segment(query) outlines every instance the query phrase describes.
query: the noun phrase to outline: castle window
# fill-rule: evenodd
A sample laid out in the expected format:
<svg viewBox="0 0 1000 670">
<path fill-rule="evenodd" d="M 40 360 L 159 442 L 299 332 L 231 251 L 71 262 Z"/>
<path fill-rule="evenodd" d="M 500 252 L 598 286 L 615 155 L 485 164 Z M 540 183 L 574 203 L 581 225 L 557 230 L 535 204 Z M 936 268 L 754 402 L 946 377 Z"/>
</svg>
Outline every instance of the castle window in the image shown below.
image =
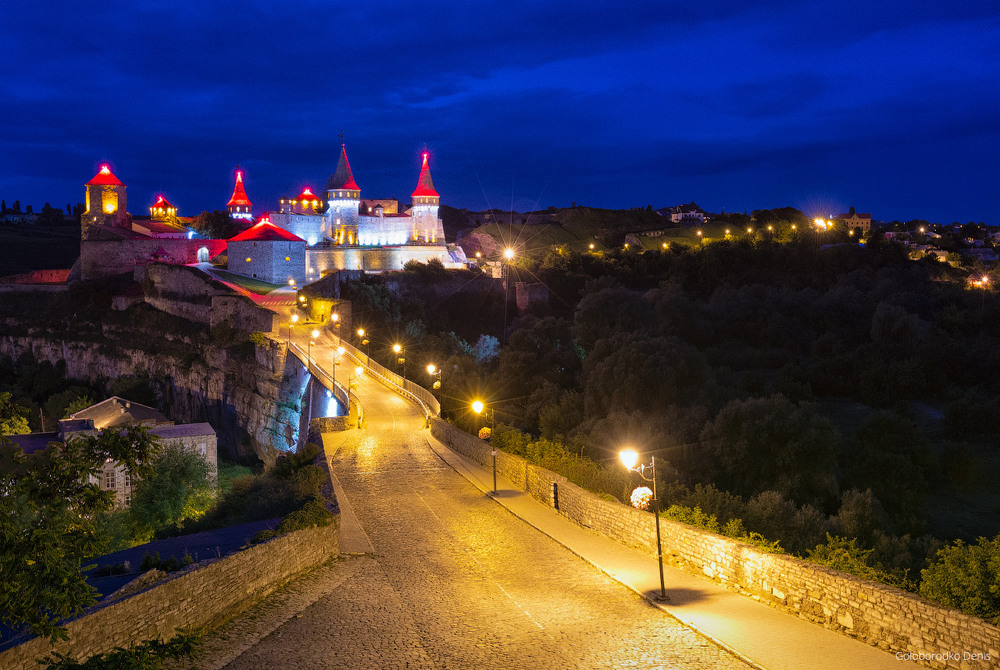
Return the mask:
<svg viewBox="0 0 1000 670">
<path fill-rule="evenodd" d="M 104 476 L 103 487 L 105 490 L 114 489 L 116 488 L 116 479 L 114 470 L 104 471 Z"/>
<path fill-rule="evenodd" d="M 247 257 L 246 260 L 247 263 L 251 262 L 251 258 L 249 257 Z"/>
<path fill-rule="evenodd" d="M 286 256 L 285 259 L 286 261 L 290 261 L 290 257 L 288 256 Z"/>
</svg>

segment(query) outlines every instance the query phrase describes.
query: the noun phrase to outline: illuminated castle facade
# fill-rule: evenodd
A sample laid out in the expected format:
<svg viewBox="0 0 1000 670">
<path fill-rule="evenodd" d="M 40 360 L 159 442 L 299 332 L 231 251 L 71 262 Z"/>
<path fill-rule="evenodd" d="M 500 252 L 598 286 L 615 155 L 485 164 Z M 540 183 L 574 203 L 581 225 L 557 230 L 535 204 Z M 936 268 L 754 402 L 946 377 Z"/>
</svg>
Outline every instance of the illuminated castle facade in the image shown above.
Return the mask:
<svg viewBox="0 0 1000 670">
<path fill-rule="evenodd" d="M 86 209 L 81 218 L 84 238 L 89 226 L 93 225 L 122 227 L 126 221 L 125 214 L 127 212 L 126 187 L 112 172 L 106 163 L 93 178 L 85 184 Z"/>
<path fill-rule="evenodd" d="M 420 246 L 445 246 L 443 223 L 438 216 L 440 196 L 434 188 L 426 151 L 422 157 L 422 164 L 417 186 L 412 195 L 412 206 L 407 212 L 399 212 L 397 200 L 363 200 L 346 155 L 346 148 L 343 144 L 336 170 L 328 181 L 325 199 L 306 187 L 296 198 L 281 198 L 280 211 L 270 214 L 270 222 L 306 240 L 309 245 L 377 247 L 409 245 Z"/>
</svg>

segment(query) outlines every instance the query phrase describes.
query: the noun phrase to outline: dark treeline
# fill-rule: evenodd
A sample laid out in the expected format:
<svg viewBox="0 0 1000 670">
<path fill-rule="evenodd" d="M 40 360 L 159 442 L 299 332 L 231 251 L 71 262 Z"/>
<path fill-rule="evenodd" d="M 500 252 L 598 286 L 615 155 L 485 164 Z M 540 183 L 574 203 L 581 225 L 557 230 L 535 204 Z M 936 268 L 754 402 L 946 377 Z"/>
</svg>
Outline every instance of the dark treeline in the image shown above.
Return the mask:
<svg viewBox="0 0 1000 670">
<path fill-rule="evenodd" d="M 611 467 L 617 451 L 626 444 L 656 455 L 664 471 L 663 504 L 696 508 L 722 525 L 734 520 L 792 552 L 820 560 L 842 549 L 895 583 L 913 586 L 926 559 L 947 540 L 996 533 L 996 516 L 987 514 L 990 473 L 997 471 L 998 380 L 993 371 L 1000 369 L 995 295 L 970 288 L 962 272 L 931 259 L 910 261 L 905 250 L 874 238 L 867 247 L 813 243 L 720 242 L 695 250 L 680 246 L 664 252 L 556 255 L 513 267 L 517 281 L 543 282 L 551 292 L 549 302 L 516 317 L 493 293 L 440 299 L 419 288 L 435 280 L 432 270 L 417 271 L 394 293 L 382 278 L 369 281 L 381 286 L 381 303 L 354 293 L 356 315 L 380 309 L 387 325 L 406 337 L 412 363 L 434 362 L 444 370 L 439 394 L 445 416 L 470 430 L 483 422 L 467 409 L 475 396 L 494 408 L 496 421 L 524 433 L 508 444 L 543 443 L 545 454 L 555 448 Z M 482 344 L 492 335 L 504 342 L 498 351 Z M 624 501 L 628 491 L 610 490 Z"/>
</svg>

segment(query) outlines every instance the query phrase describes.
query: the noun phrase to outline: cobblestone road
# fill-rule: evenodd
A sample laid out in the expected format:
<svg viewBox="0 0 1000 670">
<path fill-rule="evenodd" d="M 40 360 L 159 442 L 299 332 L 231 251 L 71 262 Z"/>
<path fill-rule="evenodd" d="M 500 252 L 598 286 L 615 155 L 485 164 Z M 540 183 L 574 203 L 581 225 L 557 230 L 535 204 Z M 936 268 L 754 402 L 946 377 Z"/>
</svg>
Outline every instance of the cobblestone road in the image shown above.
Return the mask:
<svg viewBox="0 0 1000 670">
<path fill-rule="evenodd" d="M 697 668 L 725 670 L 750 667 L 693 632 L 497 505 L 445 464 L 429 448 L 421 431 L 422 422 L 403 401 L 374 387 L 365 392 L 366 430 L 347 432 L 331 463 L 375 550 L 375 555 L 338 559 L 297 582 L 207 639 L 202 667 L 242 669 L 317 668 Z"/>
</svg>

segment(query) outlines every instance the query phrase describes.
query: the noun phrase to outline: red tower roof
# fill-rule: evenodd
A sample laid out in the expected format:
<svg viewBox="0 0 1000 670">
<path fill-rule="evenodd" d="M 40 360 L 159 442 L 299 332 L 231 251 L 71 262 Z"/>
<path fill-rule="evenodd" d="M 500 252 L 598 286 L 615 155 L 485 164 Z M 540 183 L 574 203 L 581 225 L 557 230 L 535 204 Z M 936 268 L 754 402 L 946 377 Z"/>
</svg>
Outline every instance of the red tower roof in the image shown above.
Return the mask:
<svg viewBox="0 0 1000 670">
<path fill-rule="evenodd" d="M 312 192 L 311 188 L 305 186 L 296 200 L 302 201 L 306 201 L 313 200 L 320 201 L 324 199 L 321 198 Z"/>
<path fill-rule="evenodd" d="M 249 207 L 253 205 L 248 198 L 244 188 L 242 176 L 243 175 L 242 170 L 237 169 L 236 176 L 236 182 L 232 196 L 226 206 L 244 206 Z"/>
<path fill-rule="evenodd" d="M 157 199 L 153 206 L 154 207 L 167 209 L 172 208 L 176 209 L 162 194 L 158 194 Z"/>
<path fill-rule="evenodd" d="M 229 239 L 229 241 L 304 241 L 303 239 L 267 221 L 262 220 L 257 224 Z"/>
<path fill-rule="evenodd" d="M 103 164 L 100 169 L 97 175 L 89 181 L 86 185 L 124 185 L 111 171 L 107 164 Z"/>
<path fill-rule="evenodd" d="M 336 170 L 329 183 L 328 188 L 335 190 L 341 189 L 346 190 L 360 190 L 353 177 L 349 162 L 346 155 L 346 146 L 342 143 L 342 151 L 337 166 Z"/>
<path fill-rule="evenodd" d="M 435 190 L 429 169 L 428 160 L 428 154 L 425 150 L 423 154 L 423 159 L 422 166 L 416 189 L 411 196 L 416 197 L 421 196 L 424 197 L 439 197 L 439 193 Z"/>
</svg>

